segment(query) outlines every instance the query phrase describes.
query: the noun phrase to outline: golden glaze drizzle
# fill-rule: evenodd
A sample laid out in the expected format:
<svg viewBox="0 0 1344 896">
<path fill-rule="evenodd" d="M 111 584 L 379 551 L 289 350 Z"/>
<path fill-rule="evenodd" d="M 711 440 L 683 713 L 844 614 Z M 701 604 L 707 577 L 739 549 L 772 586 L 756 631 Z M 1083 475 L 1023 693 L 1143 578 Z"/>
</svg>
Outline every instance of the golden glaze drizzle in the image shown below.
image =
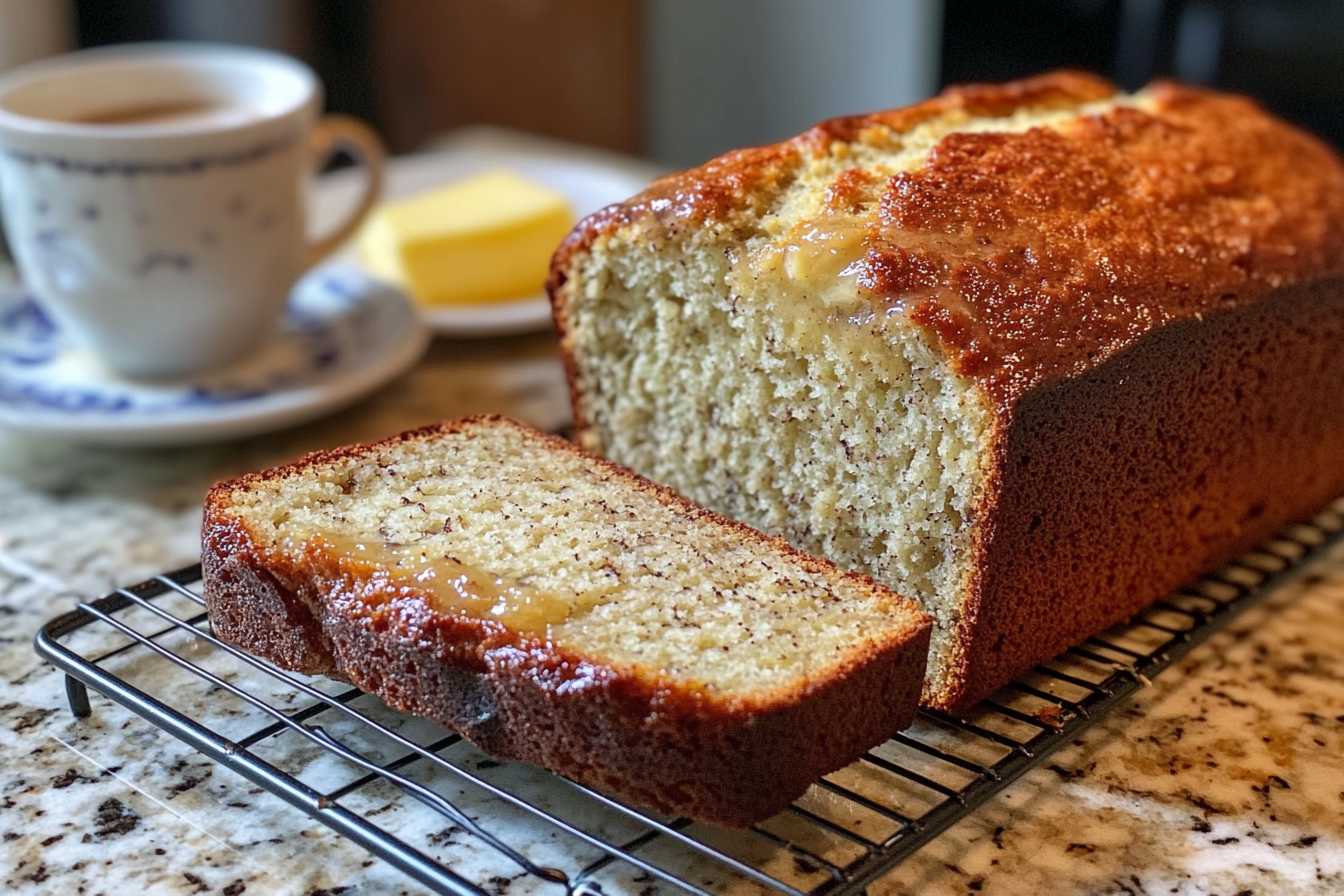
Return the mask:
<svg viewBox="0 0 1344 896">
<path fill-rule="evenodd" d="M 578 593 L 558 593 L 539 590 L 516 581 L 508 581 L 444 553 L 432 553 L 429 548 L 415 544 L 391 544 L 378 539 L 358 539 L 324 533 L 307 541 L 306 546 L 319 545 L 322 552 L 336 559 L 340 565 L 373 568 L 373 580 L 412 589 L 426 596 L 434 610 L 442 613 L 496 621 L 522 634 L 546 636 L 551 628 L 593 608 L 615 591 L 615 586 Z"/>
<path fill-rule="evenodd" d="M 790 290 L 809 302 L 826 307 L 855 302 L 856 290 L 860 289 L 868 226 L 863 220 L 850 215 L 826 214 L 796 226 L 787 239 L 749 248 L 736 256 L 730 278 L 734 291 L 743 292 L 754 289 L 760 280 L 782 280 Z"/>
</svg>

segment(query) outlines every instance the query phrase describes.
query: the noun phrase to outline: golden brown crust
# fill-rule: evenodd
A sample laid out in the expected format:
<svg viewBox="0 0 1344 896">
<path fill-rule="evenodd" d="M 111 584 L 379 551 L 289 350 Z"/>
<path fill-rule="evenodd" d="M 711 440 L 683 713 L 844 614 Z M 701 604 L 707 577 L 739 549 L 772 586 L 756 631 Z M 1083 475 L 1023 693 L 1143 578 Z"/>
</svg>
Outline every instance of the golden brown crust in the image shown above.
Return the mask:
<svg viewBox="0 0 1344 896">
<path fill-rule="evenodd" d="M 1077 104 L 1105 98 L 1116 91 L 1104 80 L 1083 72 L 1062 71 L 1000 85 L 963 85 L 950 88 L 938 96 L 911 106 L 869 114 L 839 117 L 820 123 L 802 134 L 781 143 L 732 151 L 692 169 L 662 177 L 633 199 L 604 208 L 581 221 L 553 256 L 549 289 L 552 294 L 564 282 L 572 255 L 587 249 L 596 238 L 640 218 L 654 217 L 668 225 L 690 225 L 712 220 L 724 221 L 747 209 L 765 204 L 795 176 L 801 159 L 823 155 L 836 143 L 853 142 L 869 128 L 884 128 L 900 133 L 937 117 L 957 113 L 969 115 L 1007 115 L 1020 108 L 1047 108 Z"/>
<path fill-rule="evenodd" d="M 649 806 L 723 823 L 745 824 L 777 812 L 823 774 L 844 765 L 910 722 L 922 681 L 929 632 L 926 619 L 876 645 L 855 651 L 836 675 L 792 690 L 729 699 L 662 679 L 655 671 L 612 667 L 536 639 L 523 638 L 495 622 L 440 613 L 405 583 L 390 584 L 370 567 L 311 547 L 300 560 L 268 552 L 230 507 L 230 494 L 269 478 L 300 473 L 311 466 L 360 455 L 388 443 L 489 426 L 514 426 L 569 452 L 574 446 L 502 418 L 484 417 L 431 426 L 371 445 L 337 449 L 215 486 L 207 498 L 202 540 L 206 603 L 215 633 L 290 670 L 342 676 L 398 708 L 438 720 L 494 754 L 530 761 Z M 786 550 L 813 570 L 844 578 L 876 594 L 900 600 L 874 584 L 707 512 L 617 466 L 606 464 L 622 478 L 689 516 L 728 524 L 743 538 L 762 541 L 762 550 Z"/>
<path fill-rule="evenodd" d="M 1263 300 L 1272 290 L 1344 273 L 1344 165 L 1328 146 L 1269 116 L 1248 100 L 1167 84 L 1154 88 L 1151 111 L 1121 105 L 1101 115 L 1083 117 L 1064 129 L 1038 128 L 1019 133 L 954 133 L 942 140 L 922 167 L 894 176 L 881 199 L 880 218 L 869 247 L 867 283 L 881 300 L 905 308 L 911 318 L 937 334 L 958 370 L 981 381 L 1003 406 L 1042 382 L 1081 372 L 1165 325 Z"/>
</svg>

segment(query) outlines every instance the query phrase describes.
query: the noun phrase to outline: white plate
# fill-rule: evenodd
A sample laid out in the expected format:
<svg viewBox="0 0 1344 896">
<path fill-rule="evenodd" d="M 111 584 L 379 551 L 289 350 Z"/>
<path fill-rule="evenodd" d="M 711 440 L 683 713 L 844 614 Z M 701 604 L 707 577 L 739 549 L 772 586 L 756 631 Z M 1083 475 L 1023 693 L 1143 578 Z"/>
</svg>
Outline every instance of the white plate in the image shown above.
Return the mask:
<svg viewBox="0 0 1344 896">
<path fill-rule="evenodd" d="M 522 299 L 477 306 L 450 307 L 444 308 L 420 307 L 421 316 L 437 334 L 458 338 L 477 338 L 535 332 L 551 328 L 552 320 L 549 297 L 543 292 Z"/>
<path fill-rule="evenodd" d="M 493 128 L 470 129 L 440 144 L 437 149 L 389 161 L 384 195 L 395 200 L 486 171 L 506 169 L 549 186 L 566 196 L 579 218 L 640 191 L 657 172 L 650 166 L 600 152 L 582 152 L 545 139 L 518 136 Z M 470 306 L 420 307 L 424 318 L 437 333 L 464 339 L 539 331 L 551 327 L 550 305 L 543 291 L 517 300 Z M 323 179 L 315 196 L 318 220 L 335 217 L 359 194 L 355 172 L 341 172 Z M 359 264 L 358 253 L 350 244 L 338 256 L 344 261 Z"/>
<path fill-rule="evenodd" d="M 410 368 L 428 346 L 429 334 L 408 297 L 395 288 L 344 264 L 314 269 L 295 287 L 285 319 L 274 339 L 255 355 L 231 367 L 190 379 L 159 382 L 127 380 L 109 372 L 84 349 L 74 346 L 28 295 L 15 286 L 0 292 L 0 426 L 25 433 L 100 444 L 153 445 L 196 443 L 245 437 L 306 421 L 348 404 Z"/>
</svg>

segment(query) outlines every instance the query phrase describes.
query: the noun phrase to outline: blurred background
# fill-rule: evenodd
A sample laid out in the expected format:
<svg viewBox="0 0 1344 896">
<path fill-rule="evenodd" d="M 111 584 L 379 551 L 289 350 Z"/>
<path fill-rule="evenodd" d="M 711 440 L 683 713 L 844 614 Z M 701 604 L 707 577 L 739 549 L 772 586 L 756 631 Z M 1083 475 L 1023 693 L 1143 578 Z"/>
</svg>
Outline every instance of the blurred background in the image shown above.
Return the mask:
<svg viewBox="0 0 1344 896">
<path fill-rule="evenodd" d="M 644 156 L 669 165 L 689 165 L 733 146 L 773 141 L 830 115 L 908 103 L 954 81 L 1006 79 L 1059 66 L 1086 67 L 1133 89 L 1160 75 L 1252 93 L 1280 114 L 1344 145 L 1344 3 L 1339 0 L 1027 0 L 1011 3 L 957 0 L 418 0 L 0 0 L 0 67 L 65 48 L 152 39 L 205 39 L 269 46 L 299 56 L 317 68 L 328 86 L 330 108 L 374 121 L 395 151 L 407 151 L 458 125 L 482 123 L 502 125 Z"/>
</svg>

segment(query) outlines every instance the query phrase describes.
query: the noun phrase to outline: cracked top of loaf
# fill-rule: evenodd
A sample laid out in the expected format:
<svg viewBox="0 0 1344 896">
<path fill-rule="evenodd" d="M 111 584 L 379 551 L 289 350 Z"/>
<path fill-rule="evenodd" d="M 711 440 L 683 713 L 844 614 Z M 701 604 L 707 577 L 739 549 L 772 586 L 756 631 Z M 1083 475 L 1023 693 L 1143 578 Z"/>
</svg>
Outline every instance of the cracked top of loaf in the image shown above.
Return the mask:
<svg viewBox="0 0 1344 896">
<path fill-rule="evenodd" d="M 1344 275 L 1344 164 L 1334 150 L 1243 98 L 1166 82 L 1128 96 L 1099 78 L 1077 72 L 1059 72 L 1003 85 L 958 87 L 912 107 L 833 119 L 779 144 L 730 152 L 692 170 L 665 177 L 631 200 L 596 213 L 579 224 L 553 260 L 552 292 L 564 282 L 576 257 L 603 239 L 711 240 L 733 255 L 734 274 L 726 286 L 747 302 L 759 293 L 800 295 L 808 309 L 862 325 L 904 317 L 933 335 L 957 371 L 980 382 L 999 400 L 1008 401 L 1037 384 L 1088 369 L 1157 327 L 1263 299 L 1274 290 Z"/>
</svg>

